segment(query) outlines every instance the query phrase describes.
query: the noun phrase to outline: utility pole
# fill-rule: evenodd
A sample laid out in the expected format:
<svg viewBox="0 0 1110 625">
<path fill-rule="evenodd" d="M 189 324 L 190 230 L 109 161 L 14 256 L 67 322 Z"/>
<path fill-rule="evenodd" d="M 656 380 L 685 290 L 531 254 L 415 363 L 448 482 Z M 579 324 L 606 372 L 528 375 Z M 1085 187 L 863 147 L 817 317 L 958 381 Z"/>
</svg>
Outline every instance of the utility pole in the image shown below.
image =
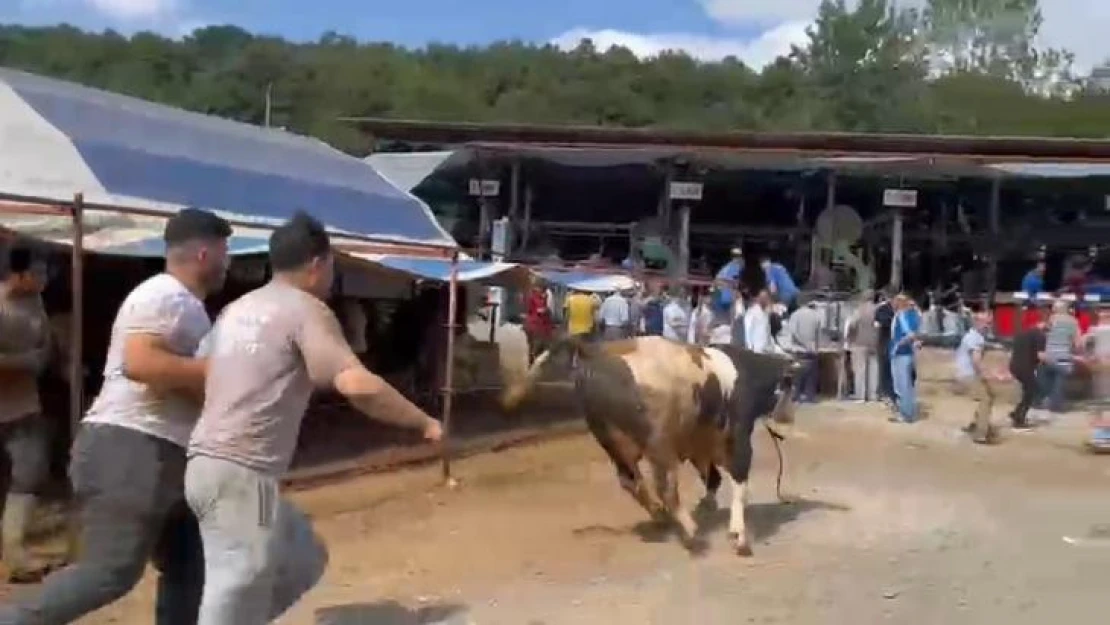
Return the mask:
<svg viewBox="0 0 1110 625">
<path fill-rule="evenodd" d="M 268 128 L 271 127 L 272 97 L 273 82 L 272 81 L 267 84 L 265 92 L 264 126 Z"/>
</svg>

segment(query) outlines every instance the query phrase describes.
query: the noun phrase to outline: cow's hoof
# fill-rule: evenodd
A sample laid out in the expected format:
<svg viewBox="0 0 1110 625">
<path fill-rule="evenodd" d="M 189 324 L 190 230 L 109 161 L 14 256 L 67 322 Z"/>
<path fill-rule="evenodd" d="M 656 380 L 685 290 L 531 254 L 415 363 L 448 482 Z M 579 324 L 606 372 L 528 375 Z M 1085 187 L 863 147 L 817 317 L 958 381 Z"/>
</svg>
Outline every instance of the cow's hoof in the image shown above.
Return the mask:
<svg viewBox="0 0 1110 625">
<path fill-rule="evenodd" d="M 739 536 L 735 534 L 730 534 L 730 538 L 734 550 L 739 557 L 750 557 L 754 554 L 750 545 L 746 539 L 741 540 Z"/>
</svg>

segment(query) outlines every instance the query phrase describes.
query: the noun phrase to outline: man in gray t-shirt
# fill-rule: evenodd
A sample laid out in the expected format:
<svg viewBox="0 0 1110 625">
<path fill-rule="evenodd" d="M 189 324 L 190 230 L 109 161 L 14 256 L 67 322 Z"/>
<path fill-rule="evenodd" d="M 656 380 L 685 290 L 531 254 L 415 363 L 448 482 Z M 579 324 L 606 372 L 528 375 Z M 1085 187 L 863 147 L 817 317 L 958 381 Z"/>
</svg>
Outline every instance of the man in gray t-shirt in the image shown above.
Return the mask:
<svg viewBox="0 0 1110 625">
<path fill-rule="evenodd" d="M 1068 302 L 1060 300 L 1053 303 L 1052 312 L 1046 330 L 1046 344 L 1043 371 L 1044 384 L 1048 395 L 1048 410 L 1058 413 L 1065 411 L 1065 385 L 1074 368 L 1074 355 L 1080 340 L 1081 332 L 1076 318 L 1071 314 Z"/>
<path fill-rule="evenodd" d="M 198 622 L 204 625 L 262 625 L 275 619 L 321 578 L 327 557 L 307 518 L 279 496 L 279 480 L 289 468 L 310 396 L 316 388 L 332 387 L 368 416 L 400 426 L 421 430 L 426 440 L 439 441 L 440 425 L 377 376 L 367 371 L 353 353 L 334 314 L 323 301 L 331 291 L 334 261 L 325 228 L 303 213 L 273 232 L 270 241 L 270 262 L 275 275 L 271 282 L 227 306 L 202 348 L 209 361 L 204 407 L 190 441 L 185 494 L 199 521 L 204 544 L 206 582 Z"/>
</svg>

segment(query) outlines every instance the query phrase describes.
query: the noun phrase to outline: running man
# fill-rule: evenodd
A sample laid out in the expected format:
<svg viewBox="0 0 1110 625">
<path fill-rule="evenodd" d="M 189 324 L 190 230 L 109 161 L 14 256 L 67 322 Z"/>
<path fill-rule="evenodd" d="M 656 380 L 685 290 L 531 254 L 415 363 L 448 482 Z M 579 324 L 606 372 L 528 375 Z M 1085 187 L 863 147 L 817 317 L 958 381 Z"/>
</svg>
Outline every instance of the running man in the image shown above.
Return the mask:
<svg viewBox="0 0 1110 625">
<path fill-rule="evenodd" d="M 47 567 L 32 560 L 26 549 L 25 540 L 39 489 L 49 477 L 48 438 L 47 425 L 42 416 L 38 379 L 49 363 L 52 354 L 50 327 L 41 296 L 45 283 L 45 265 L 34 261 L 30 249 L 17 247 L 10 250 L 7 277 L 0 285 L 0 472 L 0 477 L 8 486 L 3 509 L 2 552 L 8 580 L 13 583 L 35 583 L 42 579 Z"/>
<path fill-rule="evenodd" d="M 204 407 L 190 441 L 186 485 L 187 501 L 199 520 L 204 547 L 206 584 L 197 625 L 262 625 L 276 619 L 319 580 L 326 565 L 326 553 L 306 516 L 279 496 L 278 482 L 290 466 L 308 401 L 315 388 L 333 387 L 359 410 L 378 420 L 421 431 L 428 441 L 441 439 L 441 425 L 360 363 L 347 344 L 337 319 L 324 301 L 332 290 L 334 259 L 326 230 L 314 219 L 301 213 L 273 232 L 268 246 L 273 280 L 227 306 L 201 351 L 210 358 Z"/>
<path fill-rule="evenodd" d="M 137 286 L 124 301 L 113 324 L 101 391 L 83 420 L 73 446 L 69 470 L 80 521 L 80 555 L 75 563 L 48 576 L 38 594 L 19 603 L 0 606 L 0 623 L 7 625 L 63 625 L 122 598 L 139 582 L 150 558 L 160 570 L 155 623 L 194 625 L 203 585 L 202 551 L 196 522 L 184 502 L 185 447 L 199 412 L 207 363 L 192 356 L 212 325 L 202 300 L 222 288 L 228 269 L 227 240 L 232 231 L 228 222 L 210 212 L 188 209 L 173 216 L 165 225 L 166 270 Z"/>
</svg>

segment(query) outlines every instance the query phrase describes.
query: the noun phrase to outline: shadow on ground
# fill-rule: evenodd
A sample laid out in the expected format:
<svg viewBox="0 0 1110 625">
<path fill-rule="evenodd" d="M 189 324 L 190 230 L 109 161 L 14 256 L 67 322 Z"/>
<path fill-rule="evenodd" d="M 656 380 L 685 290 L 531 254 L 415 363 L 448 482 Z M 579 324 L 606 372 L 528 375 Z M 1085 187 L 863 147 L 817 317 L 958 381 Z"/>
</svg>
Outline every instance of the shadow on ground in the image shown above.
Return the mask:
<svg viewBox="0 0 1110 625">
<path fill-rule="evenodd" d="M 749 504 L 746 508 L 746 521 L 751 541 L 760 541 L 772 537 L 784 526 L 812 512 L 847 512 L 851 507 L 836 503 L 802 498 L 785 502 Z M 671 540 L 675 533 L 673 525 L 646 520 L 624 529 L 598 525 L 593 525 L 575 529 L 571 532 L 576 536 L 622 535 L 632 533 L 645 542 L 658 543 Z M 726 528 L 730 517 L 728 508 L 715 508 L 699 505 L 694 511 L 694 518 L 698 525 L 700 537 L 705 537 Z"/>
<path fill-rule="evenodd" d="M 351 604 L 318 609 L 315 614 L 316 625 L 467 625 L 469 621 L 465 606 L 454 604 L 438 604 L 412 609 L 393 601 Z"/>
</svg>

